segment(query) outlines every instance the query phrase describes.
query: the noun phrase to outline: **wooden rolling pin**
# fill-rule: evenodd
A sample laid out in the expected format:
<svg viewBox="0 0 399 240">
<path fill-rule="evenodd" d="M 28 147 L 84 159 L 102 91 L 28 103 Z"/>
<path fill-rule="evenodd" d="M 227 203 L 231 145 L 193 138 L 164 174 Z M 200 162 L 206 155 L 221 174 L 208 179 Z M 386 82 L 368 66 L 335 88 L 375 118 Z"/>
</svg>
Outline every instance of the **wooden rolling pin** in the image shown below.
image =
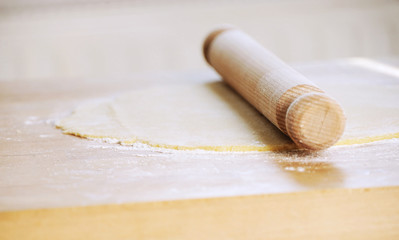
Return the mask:
<svg viewBox="0 0 399 240">
<path fill-rule="evenodd" d="M 301 74 L 289 66 L 242 31 L 234 28 L 223 28 L 210 33 L 204 43 L 203 48 L 205 59 L 223 78 L 226 82 L 283 132 L 291 138 L 300 148 L 316 150 L 324 149 L 336 143 L 343 133 L 345 126 L 345 117 L 342 109 L 338 103 Z"/>
</svg>

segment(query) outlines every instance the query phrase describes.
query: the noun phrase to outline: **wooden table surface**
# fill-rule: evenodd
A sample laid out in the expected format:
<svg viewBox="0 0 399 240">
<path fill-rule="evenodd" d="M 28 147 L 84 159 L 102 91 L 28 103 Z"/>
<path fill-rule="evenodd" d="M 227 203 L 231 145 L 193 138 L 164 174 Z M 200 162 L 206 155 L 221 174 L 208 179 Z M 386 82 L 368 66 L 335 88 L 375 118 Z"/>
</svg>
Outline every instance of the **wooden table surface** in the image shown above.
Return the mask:
<svg viewBox="0 0 399 240">
<path fill-rule="evenodd" d="M 98 84 L 86 81 L 68 81 L 35 83 L 21 82 L 4 82 L 0 84 L 0 239 L 30 238 L 34 239 L 61 238 L 87 239 L 130 238 L 172 239 L 190 237 L 194 238 L 231 239 L 257 239 L 267 235 L 277 239 L 301 238 L 312 239 L 394 238 L 399 236 L 399 138 L 348 146 L 335 146 L 325 151 L 315 153 L 293 152 L 262 152 L 228 153 L 200 152 L 154 149 L 141 149 L 89 140 L 62 134 L 61 130 L 55 128 L 55 122 L 68 114 L 77 106 L 85 102 L 106 98 L 129 90 L 155 85 L 213 81 L 219 78 L 214 72 L 204 70 L 186 73 L 170 73 L 132 76 L 129 80 Z M 300 65 L 296 68 L 310 78 L 320 77 L 320 73 L 358 78 L 366 76 L 399 79 L 398 58 L 367 66 L 352 60 L 344 60 Z"/>
</svg>

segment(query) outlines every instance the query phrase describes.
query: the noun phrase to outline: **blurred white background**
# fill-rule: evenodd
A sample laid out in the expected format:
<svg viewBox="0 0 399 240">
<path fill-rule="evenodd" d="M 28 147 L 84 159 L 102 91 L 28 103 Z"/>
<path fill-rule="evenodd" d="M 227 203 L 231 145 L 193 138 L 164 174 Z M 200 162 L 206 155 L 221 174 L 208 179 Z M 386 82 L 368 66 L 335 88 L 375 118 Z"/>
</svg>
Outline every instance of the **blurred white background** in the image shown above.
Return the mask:
<svg viewBox="0 0 399 240">
<path fill-rule="evenodd" d="M 1 0 L 0 5 L 0 81 L 57 81 L 69 79 L 82 79 L 96 81 L 110 81 L 137 73 L 196 70 L 207 68 L 202 56 L 201 48 L 202 42 L 208 33 L 218 24 L 231 23 L 247 32 L 283 59 L 291 63 L 350 57 L 365 57 L 378 58 L 399 55 L 399 0 L 262 0 L 234 1 L 221 0 L 189 1 L 178 0 L 170 1 L 151 0 L 147 1 L 59 0 Z"/>
</svg>

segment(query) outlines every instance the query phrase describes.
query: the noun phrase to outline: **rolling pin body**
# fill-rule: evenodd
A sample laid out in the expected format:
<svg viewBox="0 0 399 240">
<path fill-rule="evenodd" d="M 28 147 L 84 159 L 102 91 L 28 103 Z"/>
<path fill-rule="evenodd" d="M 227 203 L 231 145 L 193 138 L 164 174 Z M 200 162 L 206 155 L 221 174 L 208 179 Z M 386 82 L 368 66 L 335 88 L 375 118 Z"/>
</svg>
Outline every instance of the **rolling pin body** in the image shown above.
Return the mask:
<svg viewBox="0 0 399 240">
<path fill-rule="evenodd" d="M 208 62 L 223 78 L 226 82 L 283 132 L 289 136 L 299 147 L 314 150 L 324 149 L 332 145 L 339 139 L 343 132 L 345 124 L 345 117 L 339 104 L 327 95 L 304 76 L 293 69 L 242 31 L 235 29 L 223 29 L 212 32 L 205 41 L 203 48 L 205 57 Z"/>
</svg>

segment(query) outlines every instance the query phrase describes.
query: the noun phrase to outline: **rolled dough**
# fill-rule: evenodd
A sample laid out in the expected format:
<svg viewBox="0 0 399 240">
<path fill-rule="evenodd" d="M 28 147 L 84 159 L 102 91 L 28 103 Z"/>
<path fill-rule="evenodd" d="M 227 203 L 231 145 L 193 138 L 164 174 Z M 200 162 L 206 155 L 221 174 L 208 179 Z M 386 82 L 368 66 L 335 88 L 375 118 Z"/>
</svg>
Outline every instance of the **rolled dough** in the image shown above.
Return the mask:
<svg viewBox="0 0 399 240">
<path fill-rule="evenodd" d="M 87 104 L 77 108 L 71 115 L 61 120 L 57 126 L 62 129 L 65 133 L 87 138 L 99 138 L 111 140 L 124 145 L 132 145 L 136 143 L 144 143 L 154 147 L 158 147 L 174 149 L 199 149 L 219 151 L 264 151 L 280 149 L 296 148 L 291 140 L 286 136 L 230 88 L 221 81 L 201 84 L 161 86 L 132 91 L 121 95 L 111 100 Z M 347 117 L 347 123 L 345 132 L 338 144 L 355 144 L 399 137 L 399 84 L 383 84 L 379 82 L 354 82 L 338 81 L 334 83 L 328 81 L 317 84 L 342 105 Z"/>
</svg>

